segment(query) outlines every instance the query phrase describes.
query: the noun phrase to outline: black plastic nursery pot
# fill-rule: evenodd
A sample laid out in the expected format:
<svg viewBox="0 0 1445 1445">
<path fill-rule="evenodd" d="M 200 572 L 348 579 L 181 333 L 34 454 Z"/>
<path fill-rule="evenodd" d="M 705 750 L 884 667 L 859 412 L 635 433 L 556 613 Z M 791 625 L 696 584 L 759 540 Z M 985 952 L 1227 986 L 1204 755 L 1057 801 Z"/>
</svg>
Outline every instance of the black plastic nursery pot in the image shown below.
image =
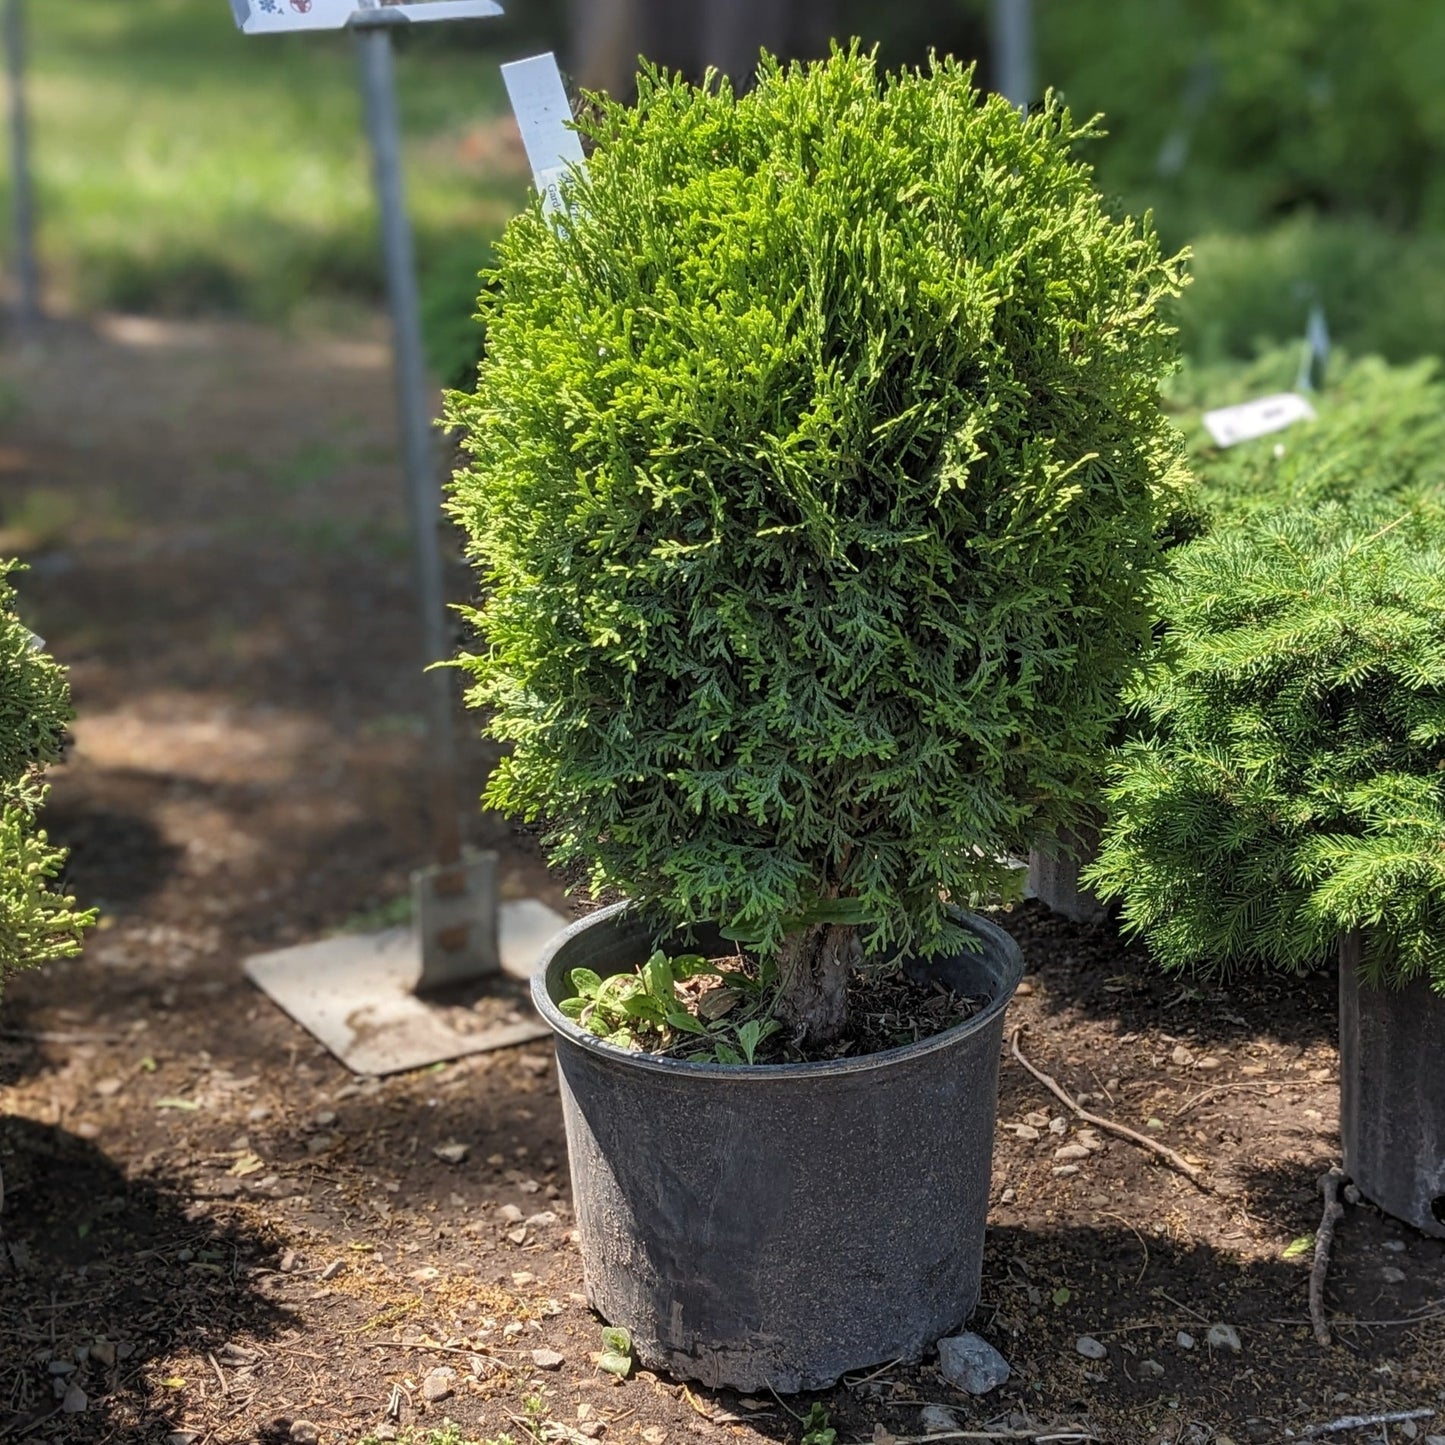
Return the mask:
<svg viewBox="0 0 1445 1445">
<path fill-rule="evenodd" d="M 980 949 L 927 967 L 956 991 L 987 1000 L 976 1016 L 932 1038 L 873 1055 L 821 1063 L 745 1066 L 696 1063 L 617 1049 L 581 1029 L 558 1010 L 571 970 L 585 966 L 604 976 L 638 966 L 656 945 L 654 935 L 625 903 L 578 921 L 554 940 L 533 983 L 534 1003 L 553 1029 L 588 1299 L 607 1322 L 628 1329 L 640 1363 L 712 1386 L 785 1392 L 826 1388 L 848 1371 L 899 1359 L 914 1359 L 969 1318 L 979 1298 L 1004 1015 L 1023 970 L 1013 939 L 986 920 L 962 915 Z M 675 948 L 708 950 L 721 941 L 698 935 Z"/>
<path fill-rule="evenodd" d="M 1099 923 L 1108 917 L 1109 907 L 1079 880 L 1082 870 L 1098 858 L 1101 831 L 1097 825 L 1086 825 L 1077 830 L 1063 829 L 1057 837 L 1042 841 L 1030 850 L 1028 883 L 1031 893 L 1053 912 L 1079 923 Z"/>
<path fill-rule="evenodd" d="M 1423 978 L 1402 989 L 1375 988 L 1359 978 L 1362 949 L 1358 934 L 1343 938 L 1340 948 L 1341 1125 L 1344 1171 L 1364 1196 L 1387 1213 L 1434 1237 L 1445 1238 L 1445 1001 Z"/>
</svg>

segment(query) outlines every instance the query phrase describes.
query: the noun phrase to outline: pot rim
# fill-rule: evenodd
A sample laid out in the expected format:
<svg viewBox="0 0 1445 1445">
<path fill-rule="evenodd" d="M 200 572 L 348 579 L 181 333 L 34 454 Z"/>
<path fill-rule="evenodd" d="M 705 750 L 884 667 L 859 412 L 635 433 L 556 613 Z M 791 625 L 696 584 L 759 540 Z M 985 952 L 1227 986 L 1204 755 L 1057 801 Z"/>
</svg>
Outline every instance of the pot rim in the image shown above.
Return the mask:
<svg viewBox="0 0 1445 1445">
<path fill-rule="evenodd" d="M 531 982 L 532 1005 L 555 1034 L 604 1061 L 675 1076 L 718 1079 L 772 1081 L 789 1078 L 819 1078 L 863 1073 L 925 1056 L 953 1046 L 987 1029 L 1007 1008 L 1024 973 L 1023 957 L 1014 938 L 993 922 L 961 909 L 953 910 L 958 920 L 1005 960 L 1001 987 L 987 1005 L 971 1018 L 918 1042 L 854 1057 L 797 1063 L 744 1065 L 701 1062 L 621 1049 L 583 1029 L 561 1012 L 552 999 L 548 985 L 561 950 L 577 936 L 618 920 L 635 907 L 627 900 L 594 911 L 569 925 L 549 942 Z"/>
</svg>

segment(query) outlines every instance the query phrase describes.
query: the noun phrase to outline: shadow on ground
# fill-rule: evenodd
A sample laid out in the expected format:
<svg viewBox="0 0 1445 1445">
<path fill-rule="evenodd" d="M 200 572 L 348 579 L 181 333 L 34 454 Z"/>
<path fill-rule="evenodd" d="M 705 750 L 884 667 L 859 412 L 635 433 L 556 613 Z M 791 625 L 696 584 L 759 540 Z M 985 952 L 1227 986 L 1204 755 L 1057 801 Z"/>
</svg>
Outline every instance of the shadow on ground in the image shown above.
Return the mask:
<svg viewBox="0 0 1445 1445">
<path fill-rule="evenodd" d="M 1201 1046 L 1229 1047 L 1264 1037 L 1286 1047 L 1303 1050 L 1313 1044 L 1334 1041 L 1337 1029 L 1336 983 L 1333 968 L 1303 978 L 1266 972 L 1242 973 L 1229 978 L 1162 972 L 1142 943 L 1125 939 L 1113 917 L 1097 924 L 1077 924 L 1052 913 L 1036 900 L 1014 907 L 1000 922 L 1021 945 L 1030 977 L 1041 983 L 1050 1012 L 1071 1011 L 1090 1020 L 1109 1022 L 1120 1034 L 1165 1029 Z"/>
<path fill-rule="evenodd" d="M 221 1378 L 238 1401 L 250 1392 L 264 1352 L 257 1346 L 285 1327 L 286 1315 L 265 1297 L 264 1284 L 274 1252 L 264 1238 L 213 1213 L 211 1207 L 158 1180 L 130 1177 L 93 1144 L 61 1128 L 24 1118 L 0 1119 L 0 1164 L 5 1180 L 4 1244 L 0 1249 L 0 1439 L 30 1438 L 89 1445 L 149 1445 L 184 1426 L 191 1401 L 221 1391 Z M 200 1378 L 185 1379 L 154 1366 L 161 1355 L 172 1363 L 179 1352 L 216 1365 Z"/>
</svg>

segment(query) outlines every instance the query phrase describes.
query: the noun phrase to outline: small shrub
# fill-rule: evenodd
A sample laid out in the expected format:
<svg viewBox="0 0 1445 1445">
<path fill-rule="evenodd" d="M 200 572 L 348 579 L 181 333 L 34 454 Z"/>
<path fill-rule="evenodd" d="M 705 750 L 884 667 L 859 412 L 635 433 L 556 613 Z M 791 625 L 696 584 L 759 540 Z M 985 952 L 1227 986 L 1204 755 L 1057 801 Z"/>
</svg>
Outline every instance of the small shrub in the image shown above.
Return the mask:
<svg viewBox="0 0 1445 1445">
<path fill-rule="evenodd" d="M 488 343 L 475 396 L 452 396 L 450 413 L 472 458 L 451 492 L 485 581 L 480 650 L 464 659 L 492 735 L 513 745 L 487 788 L 490 803 L 544 825 L 554 861 L 588 866 L 593 887 L 621 889 L 665 925 L 709 919 L 729 926 L 782 966 L 781 1014 L 818 1038 L 838 1028 L 847 960 L 896 948 L 929 952 L 959 941 L 946 904 L 999 885 L 1002 856 L 1076 812 L 1151 622 L 1146 596 L 1158 523 L 1179 482 L 1179 439 L 1158 411 L 1157 384 L 1173 363 L 1173 335 L 1158 310 L 1181 282 L 1147 226 L 1108 218 L 1074 149 L 1092 131 L 1052 100 L 1030 117 L 975 91 L 969 70 L 951 62 L 885 76 L 857 49 L 787 71 L 769 62 L 747 96 L 647 73 L 635 110 L 602 101 L 586 129 L 596 148 L 559 221 L 533 207 L 510 224 L 481 303 Z"/>
<path fill-rule="evenodd" d="M 63 729 L 71 714 L 63 671 L 39 647 L 14 613 L 14 592 L 8 579 L 15 564 L 0 566 L 0 989 L 10 971 L 73 956 L 79 951 L 81 934 L 94 915 L 76 912 L 73 899 L 58 892 L 53 885 L 66 855 L 50 845 L 37 820 L 46 792 L 40 775 L 44 764 L 57 758 Z"/>
<path fill-rule="evenodd" d="M 1224 971 L 1253 961 L 1296 971 L 1324 965 L 1341 933 L 1365 930 L 1368 966 L 1379 983 L 1428 976 L 1445 993 L 1445 516 L 1439 507 L 1346 509 L 1331 503 L 1318 510 L 1262 516 L 1176 550 L 1159 598 L 1169 625 L 1148 672 L 1131 693 L 1145 730 L 1120 750 L 1107 793 L 1109 817 L 1101 857 L 1086 877 L 1103 896 L 1122 898 L 1125 927 L 1144 935 L 1164 966 Z"/>
<path fill-rule="evenodd" d="M 1191 359 L 1206 365 L 1255 358 L 1261 350 L 1293 342 L 1303 335 L 1311 303 L 1322 304 L 1334 338 L 1355 354 L 1377 353 L 1397 363 L 1445 351 L 1445 236 L 1402 234 L 1365 220 L 1321 219 L 1303 215 L 1258 234 L 1221 231 L 1217 219 L 1191 240 L 1193 284 L 1178 308 L 1182 347 Z"/>
<path fill-rule="evenodd" d="M 1290 346 L 1245 367 L 1187 369 L 1171 392 L 1175 404 L 1188 408 L 1180 419 L 1192 444 L 1192 467 L 1199 486 L 1194 504 L 1201 529 L 1222 526 L 1265 511 L 1315 506 L 1328 502 L 1405 502 L 1414 496 L 1445 490 L 1445 388 L 1438 362 L 1429 358 L 1404 366 L 1391 366 L 1375 356 L 1352 361 L 1336 356 L 1324 392 L 1311 397 L 1318 419 L 1226 449 L 1215 448 L 1198 419 L 1198 411 L 1293 387 L 1301 350 Z"/>
</svg>

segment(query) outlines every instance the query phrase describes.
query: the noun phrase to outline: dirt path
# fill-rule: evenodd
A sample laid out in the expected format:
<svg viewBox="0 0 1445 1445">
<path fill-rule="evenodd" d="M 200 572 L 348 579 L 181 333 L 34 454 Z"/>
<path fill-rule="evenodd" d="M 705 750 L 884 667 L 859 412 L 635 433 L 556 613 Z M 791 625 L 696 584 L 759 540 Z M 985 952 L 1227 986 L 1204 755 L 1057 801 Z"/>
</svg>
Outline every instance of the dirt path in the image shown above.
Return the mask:
<svg viewBox="0 0 1445 1445">
<path fill-rule="evenodd" d="M 63 330 L 0 363 L 0 551 L 22 550 L 34 566 L 21 583 L 27 618 L 71 668 L 79 717 L 72 756 L 56 776 L 51 831 L 73 846 L 73 885 L 106 916 L 80 962 L 15 981 L 0 1012 L 0 1141 L 10 1259 L 0 1274 L 0 1440 L 261 1445 L 311 1438 L 351 1445 L 376 1428 L 459 1421 L 469 1434 L 519 1442 L 798 1439 L 794 1406 L 705 1395 L 644 1374 L 621 1386 L 595 1370 L 600 1328 L 582 1298 L 553 1070 L 543 1045 L 388 1081 L 354 1080 L 243 982 L 240 959 L 386 910 L 424 854 L 415 633 L 384 349 L 374 341 L 289 340 L 249 328 L 130 321 Z M 1445 1248 L 1357 1208 L 1342 1227 L 1329 1299 L 1350 1324 L 1321 1352 L 1304 1324 L 1307 1259 L 1288 1248 L 1318 1223 L 1315 1177 L 1338 1153 L 1329 985 L 1196 991 L 1159 979 L 1107 929 L 1072 929 L 1027 908 L 1012 916 L 1032 970 L 1015 1015 L 1034 1059 L 1108 1113 L 1198 1158 L 1222 1190 L 1205 1195 L 1116 1140 L 1059 1174 L 1057 1107 L 1021 1069 L 1006 1061 L 985 1302 L 974 1322 L 1014 1363 L 1011 1383 L 982 1401 L 957 1396 L 930 1365 L 895 1368 L 825 1398 L 842 1443 L 916 1434 L 923 1403 L 949 1405 L 965 1429 L 1082 1425 L 1117 1445 L 1262 1443 L 1354 1410 L 1437 1408 L 1445 1431 Z M 508 887 L 562 902 L 526 837 L 478 813 L 472 841 L 501 849 Z M 1204 1344 L 1217 1320 L 1239 1331 L 1241 1353 Z M 490 758 L 471 744 L 468 788 L 478 792 Z M 1084 1333 L 1106 1344 L 1102 1362 L 1075 1352 Z M 445 1163 L 435 1148 L 465 1143 L 465 1162 Z"/>
</svg>

